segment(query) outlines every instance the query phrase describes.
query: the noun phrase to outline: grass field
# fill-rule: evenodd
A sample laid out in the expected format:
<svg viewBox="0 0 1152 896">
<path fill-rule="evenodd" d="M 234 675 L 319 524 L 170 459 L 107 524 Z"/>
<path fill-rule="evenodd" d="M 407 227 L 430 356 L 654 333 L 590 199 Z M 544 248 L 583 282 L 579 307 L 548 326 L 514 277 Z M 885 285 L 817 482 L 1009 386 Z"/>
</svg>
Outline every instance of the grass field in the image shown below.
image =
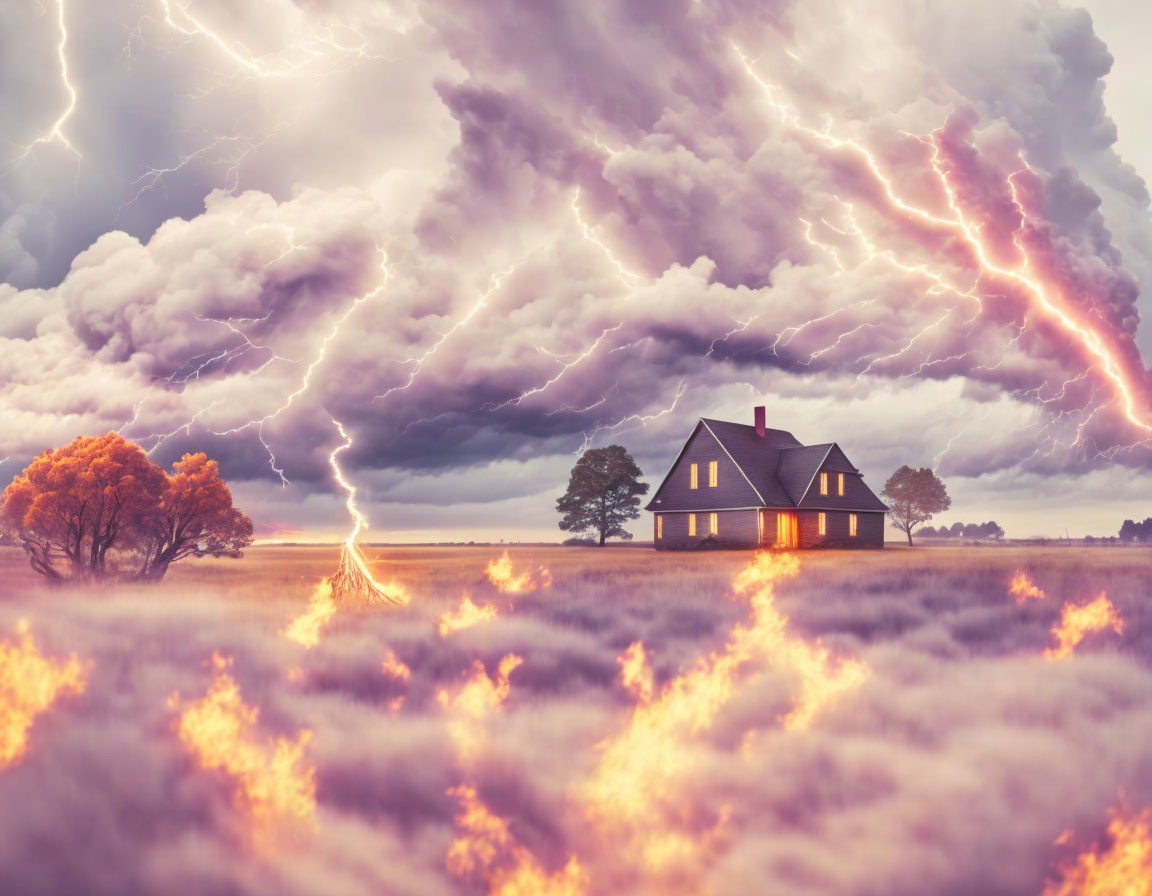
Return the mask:
<svg viewBox="0 0 1152 896">
<path fill-rule="evenodd" d="M 159 586 L 45 587 L 35 580 L 18 549 L 0 549 L 0 639 L 23 618 L 46 656 L 75 654 L 89 665 L 87 687 L 36 716 L 24 757 L 0 772 L 0 805 L 23 807 L 0 820 L 0 893 L 412 893 L 1039 894 L 1081 847 L 1099 838 L 1121 794 L 1135 810 L 1152 804 L 1152 550 L 1136 548 L 944 547 L 802 554 L 798 570 L 764 587 L 772 609 L 754 608 L 732 585 L 755 557 L 747 552 L 657 553 L 646 547 L 585 548 L 509 546 L 513 569 L 553 583 L 522 594 L 501 594 L 484 572 L 503 546 L 367 548 L 380 577 L 401 582 L 412 601 L 400 609 L 341 606 L 311 650 L 280 635 L 338 560 L 336 547 L 255 547 L 241 560 L 185 561 Z M 238 799 L 236 770 L 203 768 L 173 730 L 178 705 L 204 696 L 213 678 L 212 653 L 227 656 L 244 702 L 260 711 L 250 735 L 262 750 L 274 738 L 312 731 L 302 762 L 316 770 L 312 821 L 268 841 L 253 838 L 253 805 Z M 1084 604 L 1102 592 L 1116 605 L 1124 630 L 1090 633 L 1067 660 L 1045 660 L 1064 603 Z M 817 642 L 827 649 L 823 673 L 857 663 L 864 673 L 820 705 L 810 725 L 792 731 L 780 723 L 814 683 L 801 666 Z M 619 656 L 642 641 L 655 683 L 650 704 L 621 685 Z M 465 595 L 497 609 L 497 618 L 441 637 L 436 625 Z M 460 812 L 466 784 L 504 834 L 481 833 Z M 1008 593 L 1009 580 L 1022 570 L 1047 594 L 1020 606 Z M 481 711 L 456 699 L 476 673 L 483 666 Z M 471 842 L 471 863 L 445 859 L 460 841 Z M 411 671 L 407 679 L 382 670 L 390 655 Z M 612 756 L 626 756 L 623 775 L 603 777 Z M 510 653 L 522 661 L 502 680 L 496 668 Z M 589 781 L 613 783 L 593 806 Z M 1070 846 L 1054 845 L 1065 829 L 1073 832 Z"/>
</svg>

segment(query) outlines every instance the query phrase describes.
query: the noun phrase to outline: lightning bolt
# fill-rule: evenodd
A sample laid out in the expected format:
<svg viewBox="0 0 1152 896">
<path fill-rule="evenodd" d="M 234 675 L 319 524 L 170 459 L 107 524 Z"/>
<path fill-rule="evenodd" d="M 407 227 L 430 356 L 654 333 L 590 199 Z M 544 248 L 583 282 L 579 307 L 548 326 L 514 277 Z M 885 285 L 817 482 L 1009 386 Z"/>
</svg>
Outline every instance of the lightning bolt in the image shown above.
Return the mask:
<svg viewBox="0 0 1152 896">
<path fill-rule="evenodd" d="M 374 397 L 373 401 L 383 400 L 395 392 L 405 390 L 411 387 L 421 372 L 425 363 L 436 354 L 436 353 L 453 334 L 468 324 L 487 304 L 492 295 L 500 288 L 506 278 L 511 275 L 519 264 L 510 267 L 504 271 L 492 276 L 488 290 L 480 296 L 467 312 L 453 323 L 451 327 L 444 332 L 420 355 L 412 358 L 405 359 L 399 363 L 413 365 L 406 380 L 402 385 L 392 387 L 383 393 Z"/>
<path fill-rule="evenodd" d="M 940 153 L 940 130 L 933 132 L 930 138 L 915 137 L 930 148 L 930 164 L 943 190 L 951 217 L 943 217 L 906 201 L 898 194 L 893 181 L 884 171 L 873 153 L 857 142 L 835 136 L 827 129 L 819 130 L 806 126 L 799 117 L 778 95 L 778 90 L 760 76 L 749 58 L 736 43 L 731 43 L 746 73 L 760 87 L 767 102 L 788 126 L 811 137 L 829 149 L 850 151 L 861 159 L 893 208 L 930 227 L 944 229 L 961 237 L 984 276 L 993 276 L 1013 284 L 1031 299 L 1031 303 L 1096 361 L 1120 404 L 1125 418 L 1132 427 L 1152 434 L 1152 422 L 1138 405 L 1135 386 L 1129 378 L 1119 357 L 1103 336 L 1089 324 L 1077 318 L 1057 294 L 1056 288 L 1046 283 L 1038 273 L 1022 237 L 1028 219 L 1015 182 L 1016 172 L 1008 176 L 1007 185 L 1020 220 L 1013 233 L 1013 241 L 1021 260 L 1015 267 L 1007 267 L 994 260 L 980 233 L 980 229 L 964 211 Z M 922 330 L 897 354 L 901 354 L 924 334 Z M 874 359 L 867 369 L 894 356 Z"/>
<path fill-rule="evenodd" d="M 38 146 L 53 143 L 58 143 L 75 156 L 81 159 L 81 154 L 65 133 L 65 127 L 73 115 L 78 101 L 78 93 L 70 78 L 67 49 L 69 37 L 67 26 L 64 0 L 53 0 L 59 34 L 56 46 L 56 54 L 60 77 L 67 99 L 64 107 L 48 130 L 22 149 L 17 157 L 8 164 L 5 173 L 10 172 L 31 154 Z"/>
</svg>

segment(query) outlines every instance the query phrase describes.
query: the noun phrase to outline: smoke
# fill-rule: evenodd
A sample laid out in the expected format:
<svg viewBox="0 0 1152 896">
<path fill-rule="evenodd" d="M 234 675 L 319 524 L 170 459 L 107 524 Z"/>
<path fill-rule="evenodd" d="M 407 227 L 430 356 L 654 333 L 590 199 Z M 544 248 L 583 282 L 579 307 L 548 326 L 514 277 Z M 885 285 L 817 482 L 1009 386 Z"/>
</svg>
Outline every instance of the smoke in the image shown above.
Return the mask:
<svg viewBox="0 0 1152 896">
<path fill-rule="evenodd" d="M 657 689 L 722 643 L 747 611 L 729 592 L 746 556 L 714 557 L 706 570 L 670 560 L 641 579 L 621 564 L 622 579 L 585 570 L 576 555 L 511 553 L 518 566 L 544 562 L 556 573 L 553 588 L 522 595 L 498 617 L 441 639 L 435 627 L 466 589 L 480 602 L 508 602 L 484 577 L 485 554 L 464 552 L 446 565 L 414 550 L 394 557 L 399 576 L 420 599 L 388 613 L 342 613 L 308 652 L 276 633 L 308 602 L 299 564 L 267 556 L 262 577 L 239 583 L 189 566 L 165 590 L 25 591 L 0 608 L 0 630 L 8 640 L 23 616 L 46 655 L 75 653 L 91 664 L 86 692 L 55 705 L 34 721 L 25 758 L 0 774 L 0 800 L 15 807 L 0 824 L 0 881 L 5 891 L 32 894 L 95 893 L 452 893 L 461 887 L 444 867 L 458 806 L 447 791 L 466 780 L 438 691 L 458 692 L 478 659 L 493 674 L 506 654 L 524 657 L 507 676 L 508 694 L 469 764 L 468 778 L 491 811 L 507 820 L 516 839 L 551 873 L 575 855 L 593 884 L 614 880 L 628 863 L 583 817 L 578 796 L 601 760 L 597 745 L 626 731 L 634 700 L 619 679 L 618 656 L 642 639 Z M 792 709 L 798 683 L 782 670 L 753 675 L 720 710 L 710 728 L 686 734 L 677 751 L 682 770 L 672 788 L 686 818 L 723 818 L 699 871 L 704 886 L 734 894 L 1038 893 L 1059 854 L 1052 841 L 1067 827 L 1092 838 L 1122 788 L 1134 807 L 1152 802 L 1152 769 L 1140 736 L 1152 721 L 1152 678 L 1145 662 L 1152 625 L 1133 571 L 1101 572 L 1057 558 L 1025 571 L 1051 598 L 1018 606 L 1007 591 L 1019 557 L 990 558 L 979 570 L 928 563 L 868 566 L 866 577 L 818 558 L 802 558 L 799 577 L 776 585 L 776 600 L 793 632 L 867 665 L 869 677 L 801 730 L 783 730 L 778 718 Z M 317 769 L 315 826 L 268 842 L 253 839 L 254 820 L 235 799 L 236 781 L 220 770 L 201 769 L 180 741 L 170 694 L 194 701 L 208 689 L 216 651 L 234 657 L 230 670 L 247 704 L 260 709 L 254 737 L 267 742 L 312 730 L 306 758 Z M 1081 601 L 1104 585 L 1127 624 L 1123 635 L 1091 636 L 1059 664 L 1042 658 L 1061 602 Z M 407 680 L 381 671 L 389 657 L 411 668 Z"/>
</svg>

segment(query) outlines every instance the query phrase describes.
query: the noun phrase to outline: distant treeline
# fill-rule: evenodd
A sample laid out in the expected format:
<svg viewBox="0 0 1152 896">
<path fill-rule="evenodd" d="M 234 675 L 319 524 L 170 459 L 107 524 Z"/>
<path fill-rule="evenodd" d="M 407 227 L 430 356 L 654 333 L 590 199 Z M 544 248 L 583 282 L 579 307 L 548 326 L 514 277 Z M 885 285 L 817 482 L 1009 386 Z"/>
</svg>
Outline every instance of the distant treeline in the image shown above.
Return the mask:
<svg viewBox="0 0 1152 896">
<path fill-rule="evenodd" d="M 939 538 L 1000 539 L 1004 537 L 1005 533 L 1002 527 L 994 521 L 989 521 L 981 524 L 956 522 L 949 526 L 940 526 L 939 528 L 927 526 L 919 530 L 918 535 L 922 537 Z"/>
<path fill-rule="evenodd" d="M 1119 531 L 1119 537 L 1122 542 L 1134 543 L 1152 543 L 1152 516 L 1141 522 L 1136 522 L 1130 519 L 1125 519 Z"/>
</svg>

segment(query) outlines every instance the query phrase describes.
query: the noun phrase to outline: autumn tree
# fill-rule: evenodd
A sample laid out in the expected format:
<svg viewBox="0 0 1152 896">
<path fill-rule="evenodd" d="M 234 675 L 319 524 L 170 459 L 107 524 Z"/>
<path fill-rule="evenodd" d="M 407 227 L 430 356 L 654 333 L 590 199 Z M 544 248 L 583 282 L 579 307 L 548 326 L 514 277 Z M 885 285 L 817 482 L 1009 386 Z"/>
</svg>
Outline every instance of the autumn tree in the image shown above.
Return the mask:
<svg viewBox="0 0 1152 896">
<path fill-rule="evenodd" d="M 601 547 L 610 536 L 629 540 L 633 537 L 624 527 L 625 522 L 639 517 L 640 496 L 646 494 L 650 486 L 639 481 L 642 473 L 632 457 L 622 446 L 612 445 L 607 447 L 585 451 L 572 469 L 567 491 L 557 502 L 557 510 L 564 515 L 558 526 L 563 530 L 578 533 L 591 531 L 597 533 Z"/>
<path fill-rule="evenodd" d="M 113 432 L 101 437 L 81 437 L 64 447 L 44 452 L 25 468 L 0 495 L 0 526 L 20 541 L 34 570 L 51 580 L 101 577 L 119 570 L 110 558 L 116 557 L 145 579 L 160 579 L 171 562 L 191 554 L 235 556 L 251 540 L 252 524 L 231 506 L 231 496 L 219 478 L 215 465 L 202 455 L 184 456 L 172 477 L 150 460 L 140 447 Z"/>
<path fill-rule="evenodd" d="M 218 463 L 202 453 L 186 454 L 174 466 L 174 475 L 168 476 L 166 486 L 139 535 L 143 558 L 139 573 L 140 578 L 155 581 L 163 578 L 172 563 L 190 556 L 213 556 L 240 557 L 242 549 L 252 542 L 253 522 L 233 507 L 230 490 L 219 475 Z"/>
<path fill-rule="evenodd" d="M 913 545 L 912 534 L 915 527 L 931 519 L 934 514 L 949 509 L 951 502 L 944 484 L 930 468 L 913 469 L 906 465 L 899 468 L 887 481 L 881 495 L 889 501 L 890 526 L 906 533 L 909 546 Z M 952 533 L 957 537 L 963 530 L 963 524 L 958 524 L 960 531 Z"/>
<path fill-rule="evenodd" d="M 110 550 L 139 531 L 144 516 L 156 505 L 165 486 L 165 472 L 150 461 L 141 448 L 116 434 L 110 433 L 100 438 L 80 437 L 67 446 L 42 453 L 4 490 L 0 505 L 2 523 L 21 543 L 34 569 L 49 579 L 60 580 L 67 573 L 74 577 L 91 577 L 104 575 Z"/>
</svg>

